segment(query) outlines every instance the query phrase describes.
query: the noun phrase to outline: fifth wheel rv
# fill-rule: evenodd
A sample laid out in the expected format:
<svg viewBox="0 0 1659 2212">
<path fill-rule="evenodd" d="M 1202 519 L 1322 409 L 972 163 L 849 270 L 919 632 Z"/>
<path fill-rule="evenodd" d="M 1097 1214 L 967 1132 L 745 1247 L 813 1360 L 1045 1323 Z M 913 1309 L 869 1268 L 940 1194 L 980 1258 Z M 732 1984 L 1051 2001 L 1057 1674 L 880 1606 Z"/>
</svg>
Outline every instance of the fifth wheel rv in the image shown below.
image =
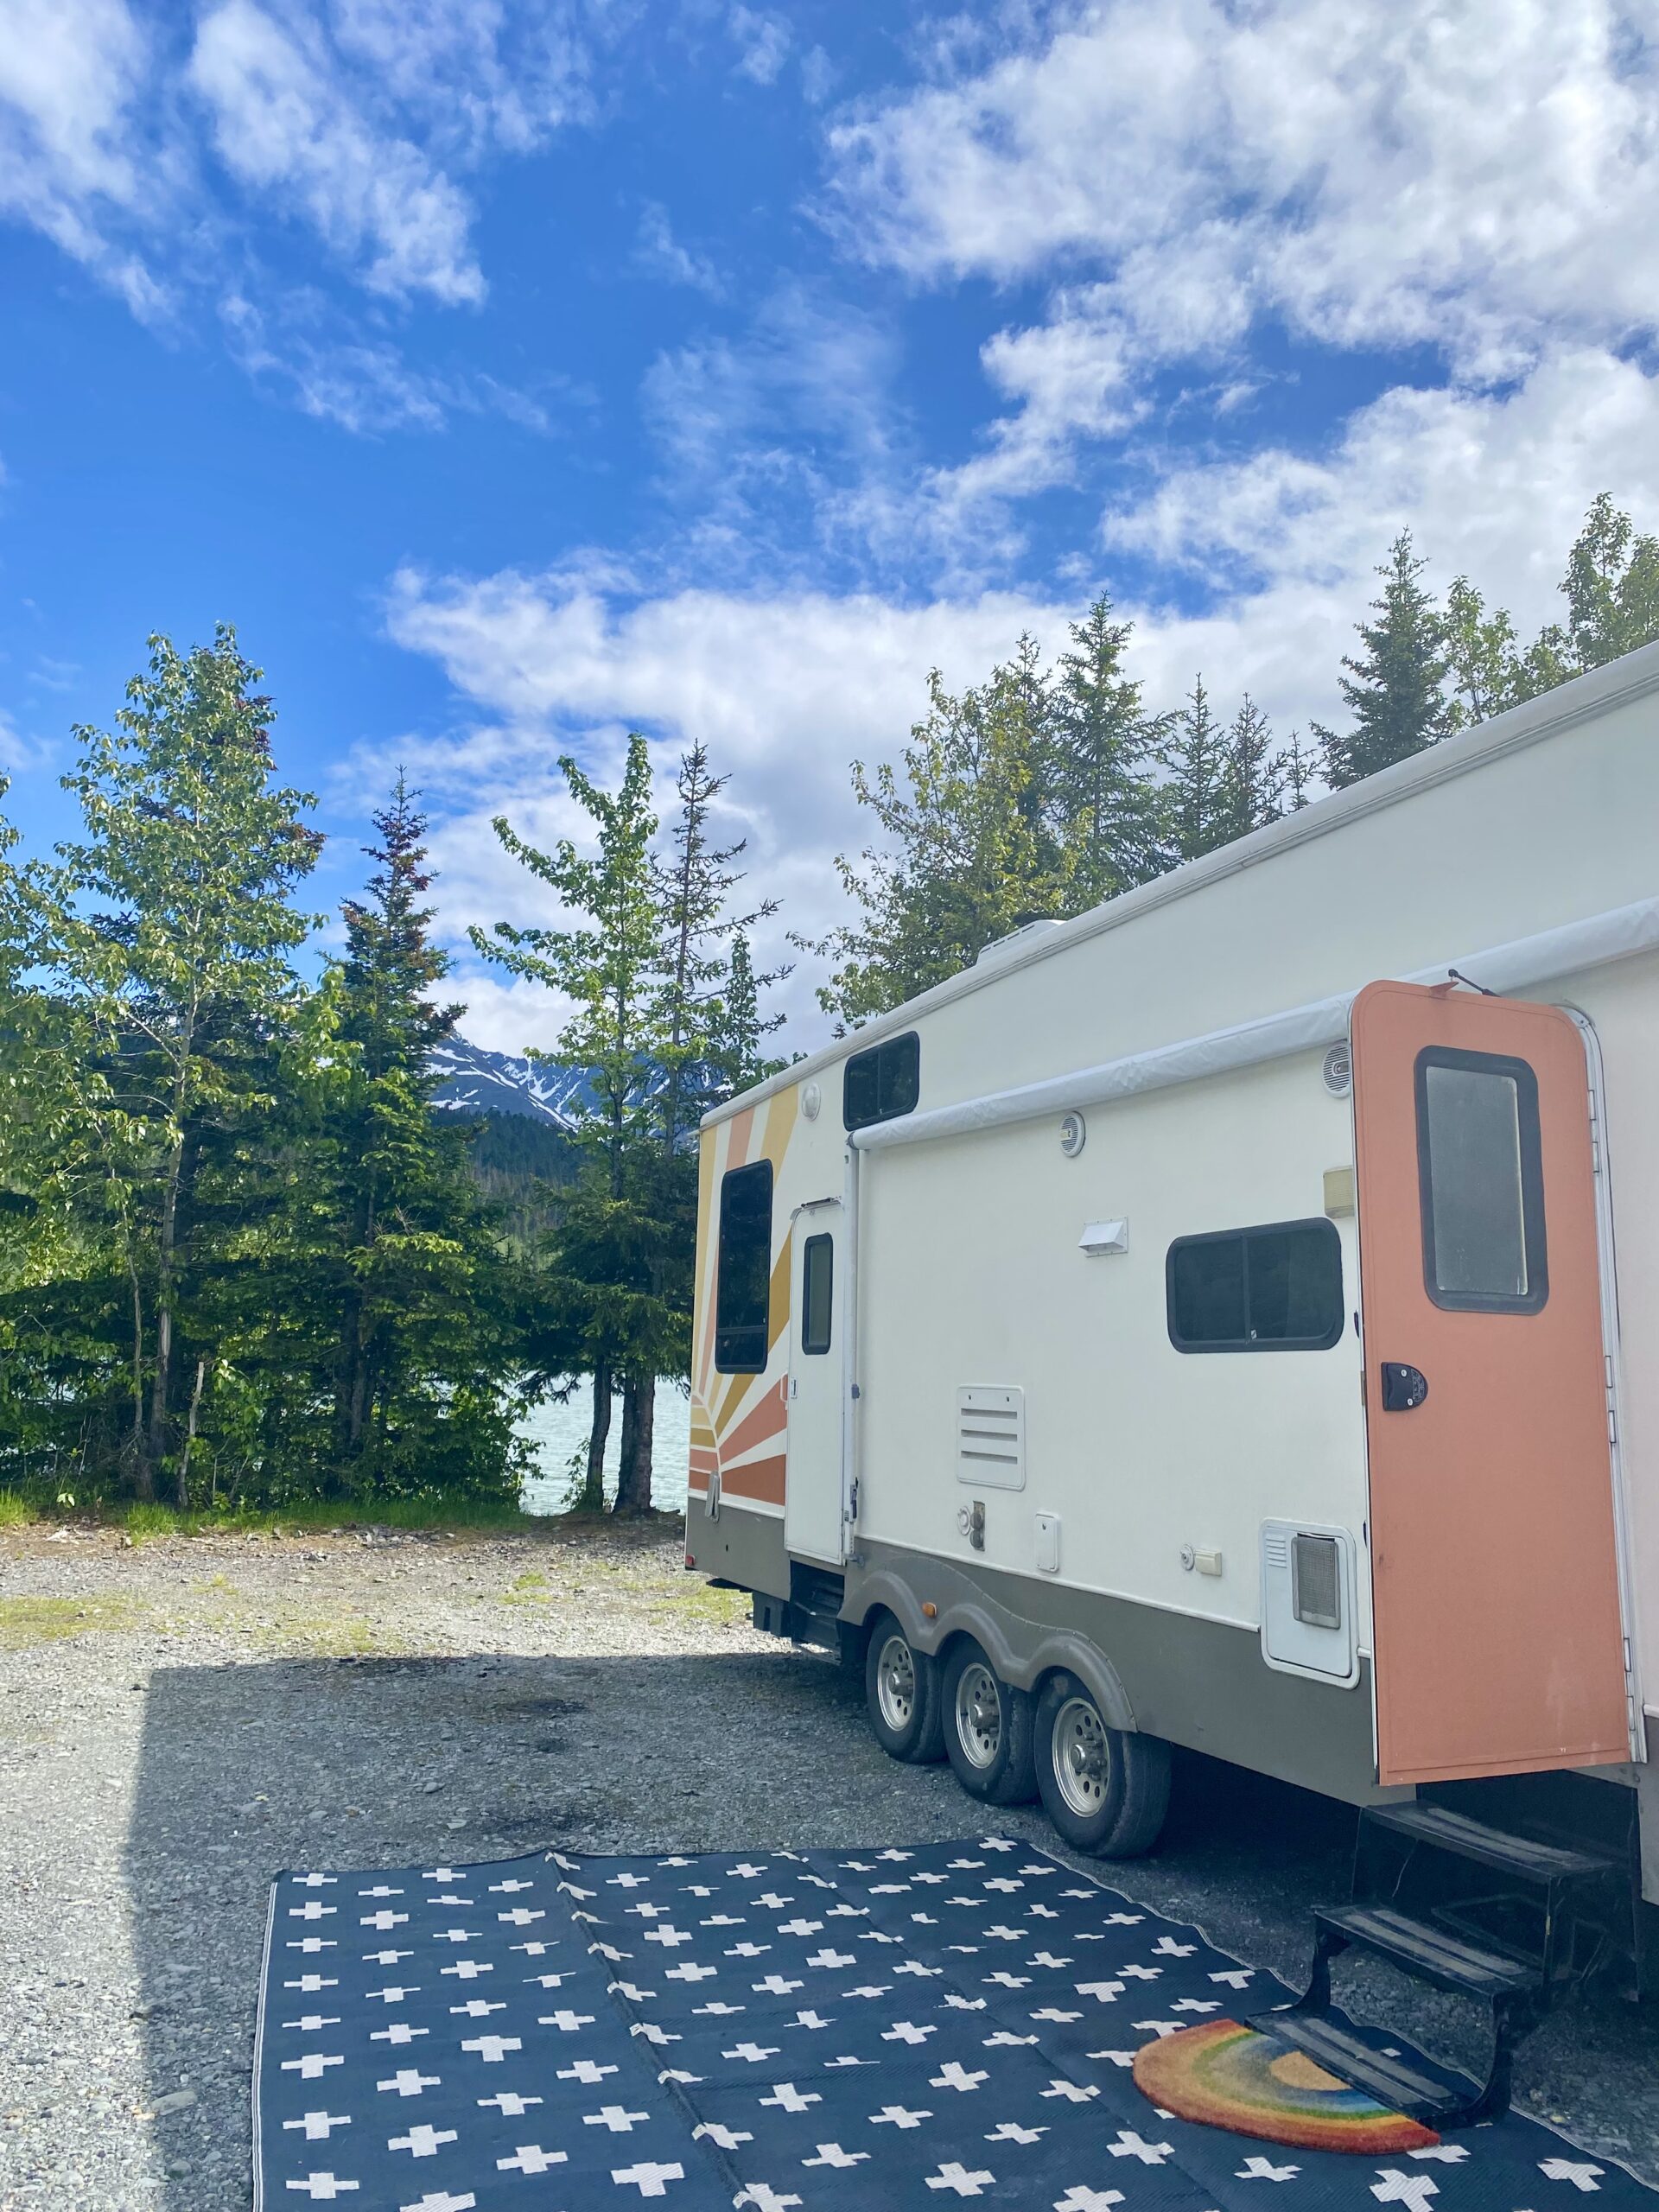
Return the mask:
<svg viewBox="0 0 1659 2212">
<path fill-rule="evenodd" d="M 687 1565 L 753 1592 L 757 1620 L 861 1665 L 874 1735 L 899 1760 L 947 1757 L 967 1791 L 994 1805 L 1037 1796 L 1071 1847 L 1114 1857 L 1148 1849 L 1164 1818 L 1173 1745 L 1191 1747 L 1351 1802 L 1389 1912 L 1364 1894 L 1320 1931 L 1321 1956 L 1353 1942 L 1491 1997 L 1505 1961 L 1527 2018 L 1585 1973 L 1631 1969 L 1659 1894 L 1659 645 L 1631 655 L 1065 924 L 1037 924 L 986 950 L 974 966 L 717 1110 L 702 1127 Z M 1554 1936 L 1524 1936 L 1529 1897 Z"/>
</svg>

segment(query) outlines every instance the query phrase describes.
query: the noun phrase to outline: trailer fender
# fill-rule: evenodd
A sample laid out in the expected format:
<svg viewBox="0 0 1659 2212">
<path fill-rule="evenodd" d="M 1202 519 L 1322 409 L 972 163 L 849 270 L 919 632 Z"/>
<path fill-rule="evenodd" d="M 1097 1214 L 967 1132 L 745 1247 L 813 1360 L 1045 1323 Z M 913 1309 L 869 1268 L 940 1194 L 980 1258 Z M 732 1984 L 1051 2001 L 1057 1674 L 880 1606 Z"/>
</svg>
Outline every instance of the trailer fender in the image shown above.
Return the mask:
<svg viewBox="0 0 1659 2212">
<path fill-rule="evenodd" d="M 1018 1689 L 1034 1691 L 1046 1676 L 1061 1668 L 1074 1674 L 1089 1691 L 1109 1726 L 1131 1732 L 1137 1728 L 1130 1700 L 1111 1660 L 1089 1639 L 1072 1631 L 1047 1629 L 995 1603 L 974 1582 L 943 1561 L 929 1560 L 926 1580 L 938 1611 L 929 1619 L 907 1574 L 892 1566 L 877 1567 L 861 1579 L 857 1593 L 857 1621 L 864 1626 L 879 1609 L 892 1613 L 914 1649 L 938 1655 L 957 1637 L 966 1635 L 980 1644 L 999 1677 Z"/>
</svg>

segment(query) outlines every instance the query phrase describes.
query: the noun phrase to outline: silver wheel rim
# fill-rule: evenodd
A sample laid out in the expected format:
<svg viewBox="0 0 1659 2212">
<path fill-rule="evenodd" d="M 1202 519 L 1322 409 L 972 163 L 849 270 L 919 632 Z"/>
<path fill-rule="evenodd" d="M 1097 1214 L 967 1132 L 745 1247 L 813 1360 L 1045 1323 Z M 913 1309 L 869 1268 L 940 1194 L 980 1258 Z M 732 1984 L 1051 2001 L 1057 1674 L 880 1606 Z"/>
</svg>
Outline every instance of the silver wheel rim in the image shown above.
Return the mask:
<svg viewBox="0 0 1659 2212">
<path fill-rule="evenodd" d="M 999 1690 L 995 1677 L 986 1664 L 973 1661 L 963 1669 L 957 1683 L 956 1718 L 958 1739 L 964 1756 L 976 1769 L 984 1770 L 994 1764 L 1000 1746 L 1002 1720 Z"/>
<path fill-rule="evenodd" d="M 917 1683 L 914 1656 L 902 1636 L 896 1634 L 888 1637 L 879 1655 L 877 1671 L 877 1702 L 883 1722 L 896 1733 L 901 1733 L 909 1726 L 915 1708 Z"/>
<path fill-rule="evenodd" d="M 1061 1796 L 1070 1809 L 1083 1819 L 1097 1816 L 1104 1803 L 1110 1770 L 1110 1751 L 1105 1728 L 1093 1703 L 1084 1697 L 1068 1698 L 1055 1717 L 1052 1741 L 1053 1770 Z"/>
</svg>

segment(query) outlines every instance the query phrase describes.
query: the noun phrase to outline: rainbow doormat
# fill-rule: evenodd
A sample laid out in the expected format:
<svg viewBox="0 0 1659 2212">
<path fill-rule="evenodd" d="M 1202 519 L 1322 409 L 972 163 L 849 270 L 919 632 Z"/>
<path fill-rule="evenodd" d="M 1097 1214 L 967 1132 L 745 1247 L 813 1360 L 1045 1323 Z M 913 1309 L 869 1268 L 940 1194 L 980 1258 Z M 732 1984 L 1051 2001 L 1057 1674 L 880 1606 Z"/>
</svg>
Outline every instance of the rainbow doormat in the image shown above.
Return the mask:
<svg viewBox="0 0 1659 2212">
<path fill-rule="evenodd" d="M 1268 2035 L 1224 2018 L 1193 2026 L 1140 2048 L 1132 2069 L 1135 2085 L 1159 2107 L 1187 2120 L 1300 2148 L 1367 2155 L 1428 2149 L 1440 2143 L 1437 2133 L 1337 2079 L 1304 2053 Z"/>
</svg>

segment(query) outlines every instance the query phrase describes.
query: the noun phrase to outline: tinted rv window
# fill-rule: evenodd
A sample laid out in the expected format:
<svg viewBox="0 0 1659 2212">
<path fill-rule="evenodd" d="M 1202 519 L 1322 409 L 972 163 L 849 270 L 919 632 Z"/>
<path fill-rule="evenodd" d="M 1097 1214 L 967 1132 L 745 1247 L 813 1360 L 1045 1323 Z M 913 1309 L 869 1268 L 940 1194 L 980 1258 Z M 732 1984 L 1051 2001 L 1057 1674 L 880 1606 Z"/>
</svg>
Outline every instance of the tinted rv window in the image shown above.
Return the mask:
<svg viewBox="0 0 1659 2212">
<path fill-rule="evenodd" d="M 1328 1219 L 1259 1226 L 1180 1239 L 1170 1246 L 1166 1263 L 1167 1325 L 1171 1340 L 1183 1352 L 1255 1351 L 1327 1349 L 1340 1339 L 1344 1321 L 1339 1236 Z"/>
<path fill-rule="evenodd" d="M 1548 1295 L 1537 1087 L 1534 1072 L 1524 1060 L 1429 1047 L 1416 1062 L 1417 1124 L 1426 1288 L 1436 1305 L 1452 1309 L 1536 1313 Z"/>
<path fill-rule="evenodd" d="M 919 1095 L 919 1037 L 912 1031 L 852 1056 L 845 1065 L 843 1082 L 843 1125 L 849 1131 L 913 1112 Z"/>
<path fill-rule="evenodd" d="M 760 1372 L 767 1361 L 772 1192 L 772 1167 L 765 1160 L 728 1172 L 721 1182 L 718 1238 L 715 1364 L 721 1372 Z"/>
<path fill-rule="evenodd" d="M 804 1353 L 816 1355 L 827 1353 L 830 1349 L 832 1328 L 833 1266 L 834 1248 L 832 1236 L 822 1233 L 807 1239 L 803 1254 L 803 1305 L 801 1347 Z"/>
</svg>

